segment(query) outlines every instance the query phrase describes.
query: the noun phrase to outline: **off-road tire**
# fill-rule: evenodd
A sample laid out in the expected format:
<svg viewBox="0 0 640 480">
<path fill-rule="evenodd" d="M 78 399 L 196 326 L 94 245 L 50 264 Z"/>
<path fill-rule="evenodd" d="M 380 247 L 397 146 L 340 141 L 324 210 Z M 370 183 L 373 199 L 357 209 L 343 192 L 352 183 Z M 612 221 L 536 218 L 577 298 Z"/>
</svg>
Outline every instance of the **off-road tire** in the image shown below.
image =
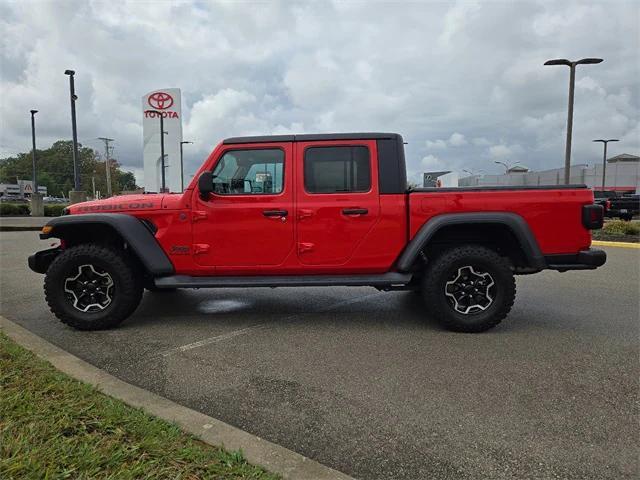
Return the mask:
<svg viewBox="0 0 640 480">
<path fill-rule="evenodd" d="M 126 253 L 97 244 L 81 244 L 64 250 L 51 264 L 46 273 L 44 284 L 45 298 L 51 310 L 60 321 L 79 330 L 99 330 L 115 327 L 132 314 L 140 303 L 143 287 L 131 260 Z M 65 281 L 82 265 L 93 265 L 109 274 L 113 281 L 113 292 L 111 302 L 105 309 L 97 312 L 82 312 L 76 309 L 65 290 Z"/>
<path fill-rule="evenodd" d="M 516 290 L 515 281 L 509 260 L 502 257 L 492 250 L 478 245 L 467 245 L 448 249 L 428 263 L 423 280 L 422 287 L 423 297 L 433 317 L 446 328 L 453 331 L 473 333 L 485 331 L 498 325 L 507 315 L 511 309 L 514 302 Z M 484 311 L 468 314 L 462 314 L 455 310 L 445 294 L 446 283 L 462 268 L 469 265 L 473 266 L 485 272 L 489 273 L 495 283 L 495 296 L 492 302 Z"/>
</svg>

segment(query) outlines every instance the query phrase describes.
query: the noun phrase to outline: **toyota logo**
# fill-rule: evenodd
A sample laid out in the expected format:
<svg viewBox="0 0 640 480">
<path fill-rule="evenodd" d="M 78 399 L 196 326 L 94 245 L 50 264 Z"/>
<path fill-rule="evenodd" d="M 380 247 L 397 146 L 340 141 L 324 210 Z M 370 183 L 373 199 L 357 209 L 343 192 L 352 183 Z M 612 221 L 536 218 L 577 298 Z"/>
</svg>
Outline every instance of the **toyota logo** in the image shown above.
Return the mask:
<svg viewBox="0 0 640 480">
<path fill-rule="evenodd" d="M 170 108 L 174 102 L 172 96 L 164 92 L 156 92 L 150 95 L 149 94 L 148 102 L 150 106 L 156 109 L 161 110 Z"/>
</svg>

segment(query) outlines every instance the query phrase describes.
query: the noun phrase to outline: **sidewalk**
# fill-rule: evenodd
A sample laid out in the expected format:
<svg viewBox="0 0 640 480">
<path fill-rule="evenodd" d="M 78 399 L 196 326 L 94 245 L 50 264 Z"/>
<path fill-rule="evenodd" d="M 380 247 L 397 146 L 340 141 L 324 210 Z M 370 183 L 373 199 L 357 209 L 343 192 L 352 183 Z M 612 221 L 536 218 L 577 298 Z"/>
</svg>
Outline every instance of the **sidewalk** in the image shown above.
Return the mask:
<svg viewBox="0 0 640 480">
<path fill-rule="evenodd" d="M 55 217 L 32 217 L 6 216 L 4 217 L 0 217 L 0 231 L 38 231 L 50 220 Z"/>
</svg>

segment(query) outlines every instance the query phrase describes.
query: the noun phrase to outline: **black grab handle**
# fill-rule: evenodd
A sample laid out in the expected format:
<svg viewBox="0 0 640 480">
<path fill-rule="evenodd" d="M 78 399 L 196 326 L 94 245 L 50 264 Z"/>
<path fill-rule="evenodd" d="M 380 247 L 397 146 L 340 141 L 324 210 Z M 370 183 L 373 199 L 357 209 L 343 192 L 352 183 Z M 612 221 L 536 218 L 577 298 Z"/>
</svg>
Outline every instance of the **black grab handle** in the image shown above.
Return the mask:
<svg viewBox="0 0 640 480">
<path fill-rule="evenodd" d="M 285 217 L 289 214 L 287 210 L 263 210 L 263 215 L 267 217 Z"/>
<path fill-rule="evenodd" d="M 368 209 L 364 208 L 347 208 L 342 210 L 343 215 L 365 215 L 368 213 Z"/>
</svg>

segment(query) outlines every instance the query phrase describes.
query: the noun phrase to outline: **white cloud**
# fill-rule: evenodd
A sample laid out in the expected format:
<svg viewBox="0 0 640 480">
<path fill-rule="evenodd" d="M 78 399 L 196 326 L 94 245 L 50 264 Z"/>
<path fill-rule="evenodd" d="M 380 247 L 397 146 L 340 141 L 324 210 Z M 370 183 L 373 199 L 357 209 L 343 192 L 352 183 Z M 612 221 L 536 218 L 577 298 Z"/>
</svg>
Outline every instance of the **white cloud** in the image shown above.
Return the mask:
<svg viewBox="0 0 640 480">
<path fill-rule="evenodd" d="M 464 135 L 461 134 L 456 132 L 451 135 L 448 141 L 449 144 L 454 147 L 466 145 L 468 143 Z"/>
<path fill-rule="evenodd" d="M 421 166 L 426 170 L 430 170 L 443 168 L 444 164 L 439 158 L 435 156 L 430 154 L 422 158 L 421 162 Z"/>
<path fill-rule="evenodd" d="M 489 148 L 489 154 L 492 159 L 503 160 L 512 158 L 523 153 L 524 149 L 519 145 L 513 145 L 497 144 L 499 145 L 494 145 Z"/>
<path fill-rule="evenodd" d="M 483 146 L 487 146 L 491 145 L 491 142 L 487 139 L 483 137 L 477 137 L 472 140 L 473 145 L 482 147 Z"/>
<path fill-rule="evenodd" d="M 439 149 L 444 149 L 448 146 L 444 140 L 439 139 L 434 141 L 428 140 L 425 143 L 426 147 L 430 150 Z"/>
</svg>

